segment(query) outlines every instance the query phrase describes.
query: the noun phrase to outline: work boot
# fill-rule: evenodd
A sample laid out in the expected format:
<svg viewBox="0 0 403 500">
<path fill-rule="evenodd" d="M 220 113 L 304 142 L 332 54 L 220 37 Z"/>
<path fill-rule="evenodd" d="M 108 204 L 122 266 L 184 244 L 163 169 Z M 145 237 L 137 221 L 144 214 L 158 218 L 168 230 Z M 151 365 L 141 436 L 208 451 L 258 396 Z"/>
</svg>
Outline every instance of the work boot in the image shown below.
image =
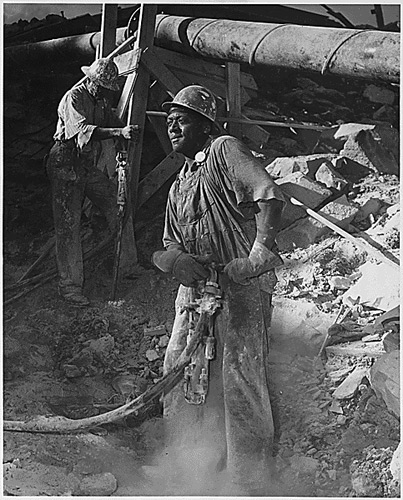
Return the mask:
<svg viewBox="0 0 403 500">
<path fill-rule="evenodd" d="M 90 302 L 88 298 L 83 295 L 80 291 L 64 291 L 59 288 L 59 293 L 67 303 L 77 307 L 85 307 L 90 305 Z"/>
</svg>

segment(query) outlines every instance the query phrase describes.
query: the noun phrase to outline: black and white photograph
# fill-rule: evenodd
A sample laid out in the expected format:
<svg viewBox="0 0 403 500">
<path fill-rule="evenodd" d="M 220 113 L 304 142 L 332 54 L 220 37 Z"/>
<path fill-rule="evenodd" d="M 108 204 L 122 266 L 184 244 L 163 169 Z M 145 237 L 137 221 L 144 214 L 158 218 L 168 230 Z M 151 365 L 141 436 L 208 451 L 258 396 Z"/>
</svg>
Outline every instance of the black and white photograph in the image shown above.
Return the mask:
<svg viewBox="0 0 403 500">
<path fill-rule="evenodd" d="M 149 3 L 0 3 L 3 20 L 2 93 L 2 292 L 3 496 L 37 497 L 230 498 L 401 498 L 400 345 L 400 40 L 400 3 L 368 4 L 284 4 L 214 0 L 205 2 Z"/>
</svg>

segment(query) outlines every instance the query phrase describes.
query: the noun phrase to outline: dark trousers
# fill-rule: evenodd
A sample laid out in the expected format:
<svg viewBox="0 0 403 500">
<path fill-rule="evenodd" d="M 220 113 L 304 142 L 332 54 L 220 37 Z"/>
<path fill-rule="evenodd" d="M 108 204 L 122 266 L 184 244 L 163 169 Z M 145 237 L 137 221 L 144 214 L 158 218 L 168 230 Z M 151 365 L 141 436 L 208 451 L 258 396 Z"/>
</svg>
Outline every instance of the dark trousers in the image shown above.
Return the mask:
<svg viewBox="0 0 403 500">
<path fill-rule="evenodd" d="M 93 167 L 88 169 L 84 158 L 78 158 L 75 147 L 68 143 L 56 142 L 49 154 L 46 168 L 51 183 L 53 211 L 56 239 L 56 252 L 59 277 L 59 285 L 61 293 L 81 292 L 84 280 L 83 271 L 83 259 L 80 234 L 80 224 L 83 200 L 87 197 L 106 217 L 110 231 L 115 232 L 117 220 L 116 189 L 113 183 L 105 174 Z"/>
</svg>

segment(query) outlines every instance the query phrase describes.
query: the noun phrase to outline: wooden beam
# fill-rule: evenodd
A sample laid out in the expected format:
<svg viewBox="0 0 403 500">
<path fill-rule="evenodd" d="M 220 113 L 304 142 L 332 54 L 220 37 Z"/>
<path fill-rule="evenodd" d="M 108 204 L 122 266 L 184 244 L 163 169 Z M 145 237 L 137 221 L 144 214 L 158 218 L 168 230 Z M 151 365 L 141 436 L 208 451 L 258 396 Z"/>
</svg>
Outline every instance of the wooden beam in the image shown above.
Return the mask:
<svg viewBox="0 0 403 500">
<path fill-rule="evenodd" d="M 175 75 L 164 63 L 156 54 L 155 50 L 148 50 L 144 55 L 141 62 L 147 69 L 158 81 L 160 85 L 162 85 L 166 92 L 173 98 L 175 94 L 181 90 L 184 86 L 183 82 L 178 78 Z"/>
<path fill-rule="evenodd" d="M 101 29 L 100 52 L 100 57 L 106 57 L 115 49 L 116 45 L 116 36 L 117 20 L 118 4 L 103 4 L 102 14 L 101 19 Z"/>
<path fill-rule="evenodd" d="M 152 197 L 170 178 L 173 175 L 181 168 L 184 162 L 183 156 L 174 152 L 172 152 L 163 160 L 139 183 L 138 190 L 138 198 L 137 207 L 141 206 Z"/>
<path fill-rule="evenodd" d="M 163 117 L 148 115 L 147 111 L 147 117 L 154 129 L 156 133 L 160 143 L 166 155 L 169 155 L 172 151 L 172 146 L 168 136 L 165 116 Z M 161 109 L 161 105 L 166 99 L 166 91 L 158 81 L 150 88 L 148 106 L 152 109 Z"/>
<path fill-rule="evenodd" d="M 154 47 L 155 53 L 159 60 L 163 61 L 165 65 L 179 77 L 182 73 L 186 73 L 193 83 L 197 82 L 200 77 L 205 78 L 207 74 L 209 79 L 218 82 L 223 86 L 226 77 L 224 65 L 207 61 L 203 59 L 189 56 L 158 47 Z M 248 99 L 257 96 L 258 88 L 256 83 L 252 75 L 245 72 L 240 72 L 240 79 L 241 87 L 245 90 L 248 95 Z"/>
<path fill-rule="evenodd" d="M 225 65 L 227 90 L 226 95 L 226 104 L 228 117 L 235 118 L 241 118 L 241 94 L 240 71 L 240 63 L 227 62 Z M 242 140 L 242 127 L 240 123 L 236 122 L 228 122 L 228 132 Z"/>
</svg>

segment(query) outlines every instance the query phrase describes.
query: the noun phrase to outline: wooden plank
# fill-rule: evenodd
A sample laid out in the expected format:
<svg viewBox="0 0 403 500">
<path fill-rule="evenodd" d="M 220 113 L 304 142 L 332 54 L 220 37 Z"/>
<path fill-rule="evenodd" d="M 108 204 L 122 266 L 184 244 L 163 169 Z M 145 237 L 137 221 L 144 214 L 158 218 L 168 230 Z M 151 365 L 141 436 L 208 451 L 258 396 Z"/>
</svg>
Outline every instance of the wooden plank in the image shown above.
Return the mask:
<svg viewBox="0 0 403 500">
<path fill-rule="evenodd" d="M 241 94 L 240 71 L 240 63 L 227 62 L 225 66 L 227 88 L 226 97 L 227 111 L 228 117 L 237 118 L 241 118 Z M 242 140 L 242 125 L 236 122 L 228 122 L 228 132 Z"/>
<path fill-rule="evenodd" d="M 100 57 L 105 57 L 109 55 L 115 48 L 116 44 L 116 36 L 118 4 L 103 4 L 102 14 L 101 19 L 101 37 L 100 46 Z"/>
<path fill-rule="evenodd" d="M 180 170 L 184 162 L 183 156 L 177 153 L 173 152 L 160 162 L 139 184 L 138 189 L 138 199 L 137 206 L 139 207 L 146 203 L 151 197 L 154 194 L 168 181 L 170 177 Z"/>
<path fill-rule="evenodd" d="M 122 121 L 128 109 L 131 97 L 132 97 L 136 81 L 137 81 L 139 64 L 141 55 L 141 49 L 137 49 L 132 51 L 129 57 L 132 65 L 132 73 L 127 76 L 124 87 L 121 94 L 116 111 L 117 114 Z"/>
</svg>

